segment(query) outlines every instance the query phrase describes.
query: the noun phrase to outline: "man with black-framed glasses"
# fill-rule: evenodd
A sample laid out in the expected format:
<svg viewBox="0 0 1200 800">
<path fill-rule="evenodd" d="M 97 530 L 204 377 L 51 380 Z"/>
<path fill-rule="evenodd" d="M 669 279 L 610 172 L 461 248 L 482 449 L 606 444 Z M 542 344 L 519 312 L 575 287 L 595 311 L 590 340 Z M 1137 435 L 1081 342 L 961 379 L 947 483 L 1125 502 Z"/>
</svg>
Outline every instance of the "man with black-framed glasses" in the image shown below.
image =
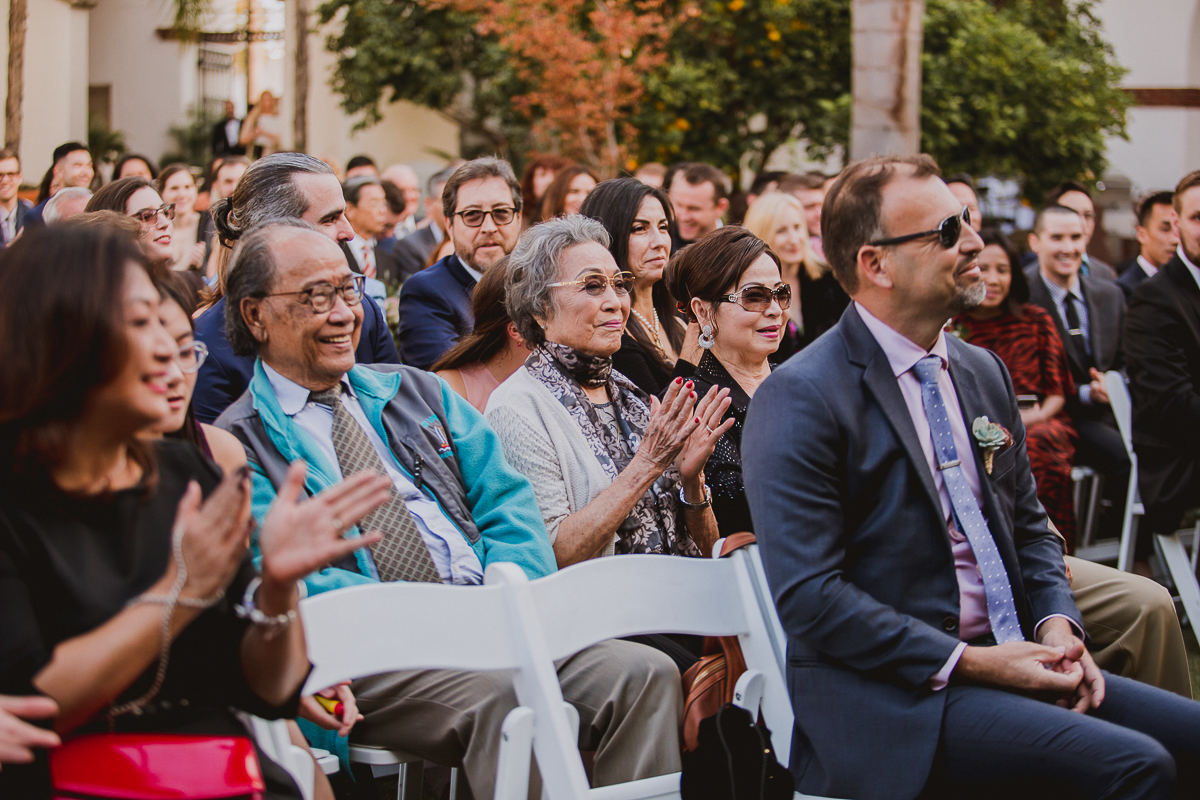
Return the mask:
<svg viewBox="0 0 1200 800">
<path fill-rule="evenodd" d="M 0 152 L 0 247 L 5 246 L 13 240 L 25 223 L 25 219 L 32 205 L 18 196 L 18 192 L 22 179 L 22 170 L 18 154 L 11 148 L 2 148 Z"/>
<path fill-rule="evenodd" d="M 501 159 L 486 157 L 468 162 L 457 169 L 443 188 L 442 203 L 454 249 L 453 253 L 405 281 L 400 294 L 398 333 L 400 356 L 403 363 L 427 370 L 461 337 L 471 332 L 474 326 L 470 297 L 475 285 L 486 269 L 511 252 L 520 233 L 522 201 L 520 186 L 510 165 Z"/>
</svg>

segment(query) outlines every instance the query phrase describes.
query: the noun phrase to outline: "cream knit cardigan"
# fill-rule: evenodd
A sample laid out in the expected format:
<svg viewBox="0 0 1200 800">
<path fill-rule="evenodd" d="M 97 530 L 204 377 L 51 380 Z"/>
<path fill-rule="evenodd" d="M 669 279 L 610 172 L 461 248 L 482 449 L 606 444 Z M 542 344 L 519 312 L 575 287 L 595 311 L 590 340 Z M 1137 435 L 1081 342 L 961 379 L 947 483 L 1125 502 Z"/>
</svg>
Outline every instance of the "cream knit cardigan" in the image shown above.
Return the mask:
<svg viewBox="0 0 1200 800">
<path fill-rule="evenodd" d="M 566 517 L 579 511 L 613 483 L 604 471 L 575 420 L 548 388 L 534 377 L 523 366 L 492 392 L 485 410 L 485 417 L 499 438 L 508 462 L 531 481 L 552 545 L 556 540 L 559 526 Z M 601 555 L 613 555 L 616 535 Z"/>
</svg>

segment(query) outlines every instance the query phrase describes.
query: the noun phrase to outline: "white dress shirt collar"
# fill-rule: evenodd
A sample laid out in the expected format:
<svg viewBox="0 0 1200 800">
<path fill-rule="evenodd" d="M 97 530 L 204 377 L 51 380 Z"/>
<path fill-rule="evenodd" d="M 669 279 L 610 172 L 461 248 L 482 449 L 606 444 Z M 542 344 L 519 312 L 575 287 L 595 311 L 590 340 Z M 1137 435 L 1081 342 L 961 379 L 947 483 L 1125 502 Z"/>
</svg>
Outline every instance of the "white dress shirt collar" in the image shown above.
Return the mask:
<svg viewBox="0 0 1200 800">
<path fill-rule="evenodd" d="M 894 376 L 898 377 L 909 371 L 923 358 L 932 354 L 942 359 L 944 369 L 948 364 L 948 352 L 944 330 L 940 330 L 932 348 L 927 351 L 877 318 L 862 305 L 855 300 L 856 310 L 884 352 L 892 369 Z"/>
<path fill-rule="evenodd" d="M 1153 277 L 1158 272 L 1159 268 L 1155 266 L 1142 256 L 1139 254 L 1136 260 L 1138 265 L 1148 277 Z"/>
</svg>

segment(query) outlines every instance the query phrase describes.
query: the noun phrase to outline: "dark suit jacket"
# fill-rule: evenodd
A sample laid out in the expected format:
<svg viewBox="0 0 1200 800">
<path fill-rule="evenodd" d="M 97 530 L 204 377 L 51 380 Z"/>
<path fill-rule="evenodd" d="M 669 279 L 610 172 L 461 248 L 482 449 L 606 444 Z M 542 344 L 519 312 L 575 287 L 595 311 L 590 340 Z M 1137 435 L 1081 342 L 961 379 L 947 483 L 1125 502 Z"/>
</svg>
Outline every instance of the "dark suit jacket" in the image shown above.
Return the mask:
<svg viewBox="0 0 1200 800">
<path fill-rule="evenodd" d="M 462 337 L 473 330 L 474 321 L 470 297 L 477 282 L 466 270 L 456 255 L 452 254 L 408 279 L 402 287 L 399 297 L 399 326 L 398 335 L 400 356 L 403 363 L 427 370 Z"/>
<path fill-rule="evenodd" d="M 1110 265 L 1106 262 L 1090 255 L 1085 263 L 1085 271 L 1087 277 L 1103 279 L 1110 282 L 1115 281 L 1118 275 L 1117 271 Z"/>
<path fill-rule="evenodd" d="M 1091 347 L 1091 356 L 1071 339 L 1036 265 L 1026 272 L 1030 290 L 1030 301 L 1044 309 L 1054 321 L 1065 348 L 1073 378 L 1078 387 L 1091 383 L 1089 367 L 1093 366 L 1101 372 L 1123 368 L 1124 361 L 1120 338 L 1125 312 L 1124 293 L 1110 281 L 1093 277 L 1080 276 L 1082 291 L 1088 311 L 1089 338 Z M 1112 416 L 1107 406 L 1082 406 L 1076 397 L 1067 400 L 1068 412 L 1075 418 L 1108 419 Z"/>
<path fill-rule="evenodd" d="M 236 137 L 232 140 L 228 139 L 226 128 L 227 120 L 223 119 L 213 126 L 210 145 L 213 156 L 230 155 L 245 155 L 245 147 L 239 143 Z"/>
<path fill-rule="evenodd" d="M 429 258 L 439 244 L 431 228 L 432 224 L 417 230 L 396 242 L 392 250 L 392 255 L 399 263 L 402 270 L 406 276 L 411 276 L 424 269 Z"/>
<path fill-rule="evenodd" d="M 835 328 L 775 370 L 756 392 L 748 412 L 742 442 L 744 481 L 769 583 L 788 642 L 787 678 L 796 716 L 791 766 L 801 793 L 861 800 L 908 800 L 918 794 L 929 776 L 940 734 L 945 693 L 929 691 L 926 683 L 943 667 L 957 645 L 960 599 L 951 546 L 932 477 L 896 378 L 885 355 L 852 304 Z M 1025 432 L 1006 368 L 995 354 L 948 337 L 950 370 L 968 428 L 981 415 L 1008 428 L 1016 443 L 995 455 L 992 475 L 986 474 L 978 448 L 960 458 L 974 457 L 984 496 L 984 513 L 1008 573 L 1023 631 L 1031 639 L 1035 623 L 1052 614 L 1063 614 L 1083 626 L 1065 575 L 1061 547 L 1038 500 L 1026 452 Z"/>
<path fill-rule="evenodd" d="M 376 272 L 376 278 L 390 287 L 403 282 L 409 275 L 403 272 L 400 265 L 394 257 L 385 251 L 377 244 L 375 248 Z M 338 242 L 352 270 L 357 273 L 361 272 L 358 262 L 351 252 L 348 242 Z"/>
<path fill-rule="evenodd" d="M 1123 271 L 1117 281 L 1117 285 L 1121 288 L 1125 295 L 1127 301 L 1131 298 L 1135 288 L 1149 277 L 1135 258 L 1127 269 Z"/>
<path fill-rule="evenodd" d="M 15 223 L 14 231 L 18 234 L 26 225 L 32 205 L 27 201 L 18 197 L 14 211 Z M 8 243 L 0 243 L 0 247 L 4 246 Z"/>
<path fill-rule="evenodd" d="M 254 356 L 241 356 L 234 353 L 225 336 L 225 317 L 226 301 L 224 296 L 195 320 L 195 337 L 207 345 L 209 353 L 197 374 L 197 380 L 193 396 L 193 410 L 197 421 L 210 424 L 248 388 L 253 375 Z M 398 355 L 383 313 L 371 297 L 363 297 L 364 318 L 359 343 L 356 350 L 356 360 L 360 363 L 399 363 Z"/>
<path fill-rule="evenodd" d="M 1174 532 L 1184 511 L 1200 503 L 1200 477 L 1196 464 L 1200 451 L 1200 288 L 1177 254 L 1154 276 L 1146 279 L 1135 290 L 1125 322 L 1124 339 L 1133 405 L 1133 444 L 1139 459 L 1139 485 L 1147 513 L 1143 524 L 1160 533 Z"/>
</svg>

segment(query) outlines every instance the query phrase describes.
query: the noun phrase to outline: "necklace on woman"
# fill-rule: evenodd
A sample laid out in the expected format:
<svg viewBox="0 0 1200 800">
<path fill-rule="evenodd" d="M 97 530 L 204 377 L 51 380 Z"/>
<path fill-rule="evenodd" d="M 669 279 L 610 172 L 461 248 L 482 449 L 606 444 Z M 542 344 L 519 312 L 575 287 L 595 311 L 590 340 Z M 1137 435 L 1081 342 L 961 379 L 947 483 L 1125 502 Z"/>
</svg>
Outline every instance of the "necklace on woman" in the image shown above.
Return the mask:
<svg viewBox="0 0 1200 800">
<path fill-rule="evenodd" d="M 635 309 L 630 308 L 632 312 L 639 320 L 645 329 L 653 335 L 654 340 L 654 344 L 659 353 L 665 357 L 665 350 L 662 344 L 660 333 L 660 322 L 656 310 L 652 308 L 653 321 L 653 325 L 639 312 Z"/>
</svg>

